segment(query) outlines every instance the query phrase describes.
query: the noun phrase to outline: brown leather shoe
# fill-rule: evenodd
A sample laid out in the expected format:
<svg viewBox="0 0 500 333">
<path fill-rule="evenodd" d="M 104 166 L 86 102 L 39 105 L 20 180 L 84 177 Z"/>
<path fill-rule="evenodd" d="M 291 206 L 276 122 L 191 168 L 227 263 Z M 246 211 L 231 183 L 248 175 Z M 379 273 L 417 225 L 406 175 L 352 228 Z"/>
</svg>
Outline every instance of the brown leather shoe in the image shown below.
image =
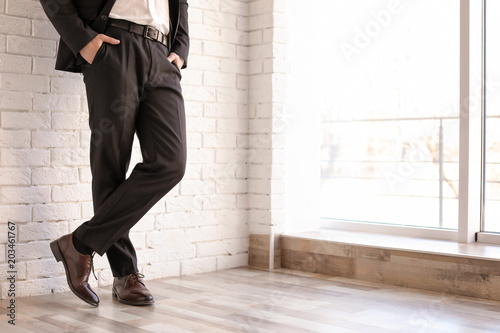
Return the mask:
<svg viewBox="0 0 500 333">
<path fill-rule="evenodd" d="M 150 305 L 154 303 L 154 299 L 153 297 L 142 281 L 144 275 L 136 272 L 125 276 L 121 278 L 114 278 L 113 287 L 112 292 L 114 297 L 116 297 L 119 302 L 130 305 L 134 305 L 138 306 L 145 305 Z"/>
<path fill-rule="evenodd" d="M 62 261 L 65 269 L 68 284 L 72 292 L 81 299 L 89 304 L 97 307 L 99 303 L 99 299 L 88 283 L 88 279 L 90 274 L 93 259 L 91 255 L 83 255 L 76 250 L 73 244 L 73 234 L 68 234 L 55 241 L 51 242 L 50 246 L 53 254 L 57 261 Z"/>
</svg>

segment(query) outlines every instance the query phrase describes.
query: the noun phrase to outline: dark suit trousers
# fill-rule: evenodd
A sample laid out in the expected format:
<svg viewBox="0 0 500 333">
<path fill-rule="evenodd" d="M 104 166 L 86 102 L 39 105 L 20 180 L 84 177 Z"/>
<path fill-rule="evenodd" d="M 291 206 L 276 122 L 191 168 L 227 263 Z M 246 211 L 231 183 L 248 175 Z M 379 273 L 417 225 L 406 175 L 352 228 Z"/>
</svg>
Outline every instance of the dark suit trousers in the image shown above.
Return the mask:
<svg viewBox="0 0 500 333">
<path fill-rule="evenodd" d="M 74 230 L 74 236 L 101 256 L 106 252 L 114 277 L 120 277 L 138 271 L 136 253 L 129 237 L 129 230 L 147 213 L 150 208 L 176 185 L 184 175 L 186 160 L 185 112 L 180 82 L 181 76 L 179 68 L 167 60 L 168 48 L 159 43 L 114 27 L 108 27 L 104 33 L 122 41 L 118 45 L 104 44 L 97 53 L 93 63 L 84 65 L 83 72 L 89 107 L 89 122 L 91 131 L 90 160 L 94 209 L 94 217 Z M 127 179 L 126 175 L 131 155 L 134 133 L 138 137 L 142 155 L 142 162 L 136 165 Z"/>
</svg>

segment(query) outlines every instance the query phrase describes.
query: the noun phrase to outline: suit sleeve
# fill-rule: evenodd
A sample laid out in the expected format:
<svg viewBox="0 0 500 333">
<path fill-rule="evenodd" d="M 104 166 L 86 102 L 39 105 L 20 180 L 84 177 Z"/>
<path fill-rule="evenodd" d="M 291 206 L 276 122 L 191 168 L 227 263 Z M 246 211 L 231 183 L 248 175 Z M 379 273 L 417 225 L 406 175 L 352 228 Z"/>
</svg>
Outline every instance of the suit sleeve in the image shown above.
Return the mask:
<svg viewBox="0 0 500 333">
<path fill-rule="evenodd" d="M 179 3 L 180 16 L 179 17 L 179 24 L 175 39 L 172 44 L 172 51 L 182 57 L 184 61 L 183 68 L 187 68 L 187 63 L 190 43 L 188 21 L 188 5 L 187 0 L 180 0 Z"/>
<path fill-rule="evenodd" d="M 76 8 L 73 3 L 73 0 L 40 0 L 42 6 L 49 19 L 62 39 L 76 56 L 82 48 L 98 35 L 97 31 L 92 30 L 88 25 L 84 23 L 78 15 Z"/>
</svg>

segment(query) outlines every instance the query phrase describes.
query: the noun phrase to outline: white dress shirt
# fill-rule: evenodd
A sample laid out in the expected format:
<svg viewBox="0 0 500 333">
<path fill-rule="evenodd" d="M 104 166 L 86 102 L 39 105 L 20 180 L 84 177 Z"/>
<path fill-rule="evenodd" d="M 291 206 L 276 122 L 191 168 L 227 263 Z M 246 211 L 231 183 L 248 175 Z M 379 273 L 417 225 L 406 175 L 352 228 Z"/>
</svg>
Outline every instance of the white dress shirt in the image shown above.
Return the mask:
<svg viewBox="0 0 500 333">
<path fill-rule="evenodd" d="M 116 0 L 109 15 L 110 18 L 121 19 L 133 22 L 137 24 L 145 25 L 149 25 L 154 27 L 167 35 L 169 31 L 169 11 L 168 0 Z"/>
</svg>

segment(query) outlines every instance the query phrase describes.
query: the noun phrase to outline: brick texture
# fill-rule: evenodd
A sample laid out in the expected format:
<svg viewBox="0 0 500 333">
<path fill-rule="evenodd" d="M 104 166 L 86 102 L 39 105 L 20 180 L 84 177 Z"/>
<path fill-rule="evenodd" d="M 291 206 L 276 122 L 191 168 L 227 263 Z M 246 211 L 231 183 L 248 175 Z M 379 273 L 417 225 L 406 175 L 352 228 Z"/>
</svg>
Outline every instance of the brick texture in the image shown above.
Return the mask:
<svg viewBox="0 0 500 333">
<path fill-rule="evenodd" d="M 256 0 L 249 3 L 248 34 L 249 73 L 248 136 L 248 154 L 247 158 L 249 175 L 248 182 L 248 221 L 250 234 L 270 234 L 279 233 L 284 230 L 284 221 L 279 217 L 283 215 L 284 209 L 284 189 L 280 184 L 285 180 L 284 168 L 279 166 L 285 164 L 285 135 L 286 125 L 283 119 L 283 106 L 285 101 L 286 85 L 287 77 L 273 69 L 286 61 L 286 38 L 279 36 L 275 37 L 274 31 L 286 29 L 286 22 L 280 19 L 284 12 L 285 6 L 285 0 L 268 1 L 264 0 Z"/>
</svg>

